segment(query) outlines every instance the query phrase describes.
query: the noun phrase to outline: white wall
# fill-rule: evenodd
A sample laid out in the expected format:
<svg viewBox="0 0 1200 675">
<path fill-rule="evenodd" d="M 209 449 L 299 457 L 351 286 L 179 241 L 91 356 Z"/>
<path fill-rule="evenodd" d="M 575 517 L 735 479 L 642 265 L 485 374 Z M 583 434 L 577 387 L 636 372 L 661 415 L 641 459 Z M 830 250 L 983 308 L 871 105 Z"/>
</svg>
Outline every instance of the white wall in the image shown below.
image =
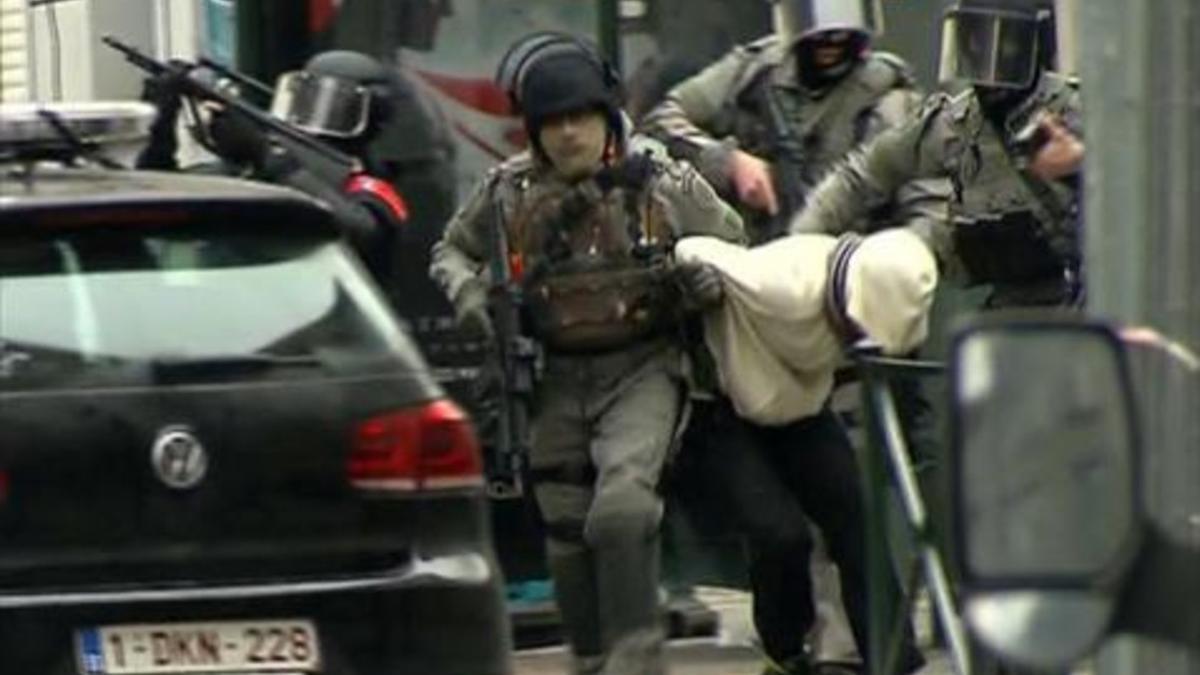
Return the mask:
<svg viewBox="0 0 1200 675">
<path fill-rule="evenodd" d="M 0 101 L 24 101 L 29 99 L 31 83 L 28 33 L 28 17 L 25 9 L 27 0 L 0 0 Z"/>
<path fill-rule="evenodd" d="M 35 100 L 91 100 L 136 98 L 140 92 L 143 74 L 125 61 L 121 55 L 100 42 L 102 36 L 111 35 L 157 58 L 176 57 L 191 58 L 198 52 L 198 0 L 65 0 L 59 3 L 30 9 L 25 12 L 28 31 L 28 50 L 29 98 Z M 0 0 L 7 5 L 14 2 L 24 5 L 26 0 Z"/>
</svg>

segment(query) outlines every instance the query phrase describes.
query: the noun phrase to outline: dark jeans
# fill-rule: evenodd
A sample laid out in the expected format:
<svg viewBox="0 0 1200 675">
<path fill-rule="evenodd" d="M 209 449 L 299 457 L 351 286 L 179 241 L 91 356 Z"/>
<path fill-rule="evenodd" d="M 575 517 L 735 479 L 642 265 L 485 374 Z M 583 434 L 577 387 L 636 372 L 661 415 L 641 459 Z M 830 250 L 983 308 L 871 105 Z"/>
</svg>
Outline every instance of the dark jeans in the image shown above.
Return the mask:
<svg viewBox="0 0 1200 675">
<path fill-rule="evenodd" d="M 809 565 L 813 544 L 808 524 L 809 517 L 823 533 L 831 558 L 840 572 L 843 604 L 861 654 L 867 655 L 867 587 L 864 528 L 860 482 L 854 451 L 838 418 L 829 410 L 783 427 L 757 426 L 738 417 L 727 400 L 698 403 L 684 445 L 690 475 L 700 482 L 705 493 L 724 504 L 747 538 L 750 555 L 749 575 L 754 602 L 754 622 L 767 654 L 780 663 L 803 655 L 806 635 L 816 619 Z M 908 631 L 903 663 L 914 665 L 921 661 Z"/>
</svg>

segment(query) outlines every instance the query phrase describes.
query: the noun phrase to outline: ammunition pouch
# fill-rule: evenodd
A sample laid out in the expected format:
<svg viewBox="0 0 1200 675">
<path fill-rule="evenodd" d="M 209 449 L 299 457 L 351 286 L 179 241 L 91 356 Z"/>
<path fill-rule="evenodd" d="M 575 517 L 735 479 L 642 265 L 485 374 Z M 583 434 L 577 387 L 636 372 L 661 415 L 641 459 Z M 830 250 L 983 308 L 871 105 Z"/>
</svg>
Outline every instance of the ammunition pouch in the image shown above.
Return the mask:
<svg viewBox="0 0 1200 675">
<path fill-rule="evenodd" d="M 969 276 L 971 284 L 1019 284 L 1063 277 L 1065 263 L 1054 251 L 1039 222 L 1031 211 L 1017 211 L 955 221 L 953 233 L 955 249 Z"/>
<path fill-rule="evenodd" d="M 527 283 L 525 296 L 528 322 L 534 336 L 550 350 L 565 353 L 584 353 L 616 350 L 665 334 L 674 326 L 678 317 L 679 291 L 665 264 L 637 265 L 628 261 L 617 261 L 598 265 L 579 266 L 572 263 L 564 263 Z"/>
</svg>

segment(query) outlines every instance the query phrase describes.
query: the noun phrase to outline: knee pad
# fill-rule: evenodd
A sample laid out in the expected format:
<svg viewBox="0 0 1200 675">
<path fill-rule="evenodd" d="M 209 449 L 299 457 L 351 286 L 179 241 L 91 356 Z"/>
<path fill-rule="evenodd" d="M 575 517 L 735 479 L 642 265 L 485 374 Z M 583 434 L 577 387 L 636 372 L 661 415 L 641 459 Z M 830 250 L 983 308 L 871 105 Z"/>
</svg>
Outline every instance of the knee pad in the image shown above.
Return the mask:
<svg viewBox="0 0 1200 675">
<path fill-rule="evenodd" d="M 657 533 L 661 521 L 663 508 L 661 499 L 651 488 L 640 486 L 630 486 L 624 489 L 615 489 L 598 493 L 588 514 L 583 535 L 590 546 L 618 545 L 649 540 Z"/>
</svg>

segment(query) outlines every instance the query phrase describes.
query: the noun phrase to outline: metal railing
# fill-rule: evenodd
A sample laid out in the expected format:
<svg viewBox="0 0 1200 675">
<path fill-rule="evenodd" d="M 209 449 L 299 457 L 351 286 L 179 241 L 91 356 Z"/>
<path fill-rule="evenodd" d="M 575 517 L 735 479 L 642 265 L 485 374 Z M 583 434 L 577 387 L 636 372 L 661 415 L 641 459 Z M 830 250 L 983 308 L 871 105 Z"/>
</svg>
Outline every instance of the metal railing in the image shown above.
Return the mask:
<svg viewBox="0 0 1200 675">
<path fill-rule="evenodd" d="M 892 675 L 897 672 L 905 631 L 911 615 L 918 581 L 923 577 L 945 637 L 954 669 L 958 675 L 971 675 L 970 651 L 942 555 L 938 548 L 925 498 L 921 493 L 891 387 L 892 379 L 939 376 L 945 371 L 943 363 L 885 357 L 870 349 L 862 349 L 853 354 L 862 389 L 863 418 L 868 440 L 863 462 L 868 581 L 868 637 L 870 654 L 885 656 L 870 659 L 870 675 Z M 918 553 L 901 576 L 902 585 L 899 599 L 881 589 L 892 588 L 887 578 L 894 573 L 888 543 L 888 493 L 892 485 L 898 492 L 905 522 Z"/>
</svg>

